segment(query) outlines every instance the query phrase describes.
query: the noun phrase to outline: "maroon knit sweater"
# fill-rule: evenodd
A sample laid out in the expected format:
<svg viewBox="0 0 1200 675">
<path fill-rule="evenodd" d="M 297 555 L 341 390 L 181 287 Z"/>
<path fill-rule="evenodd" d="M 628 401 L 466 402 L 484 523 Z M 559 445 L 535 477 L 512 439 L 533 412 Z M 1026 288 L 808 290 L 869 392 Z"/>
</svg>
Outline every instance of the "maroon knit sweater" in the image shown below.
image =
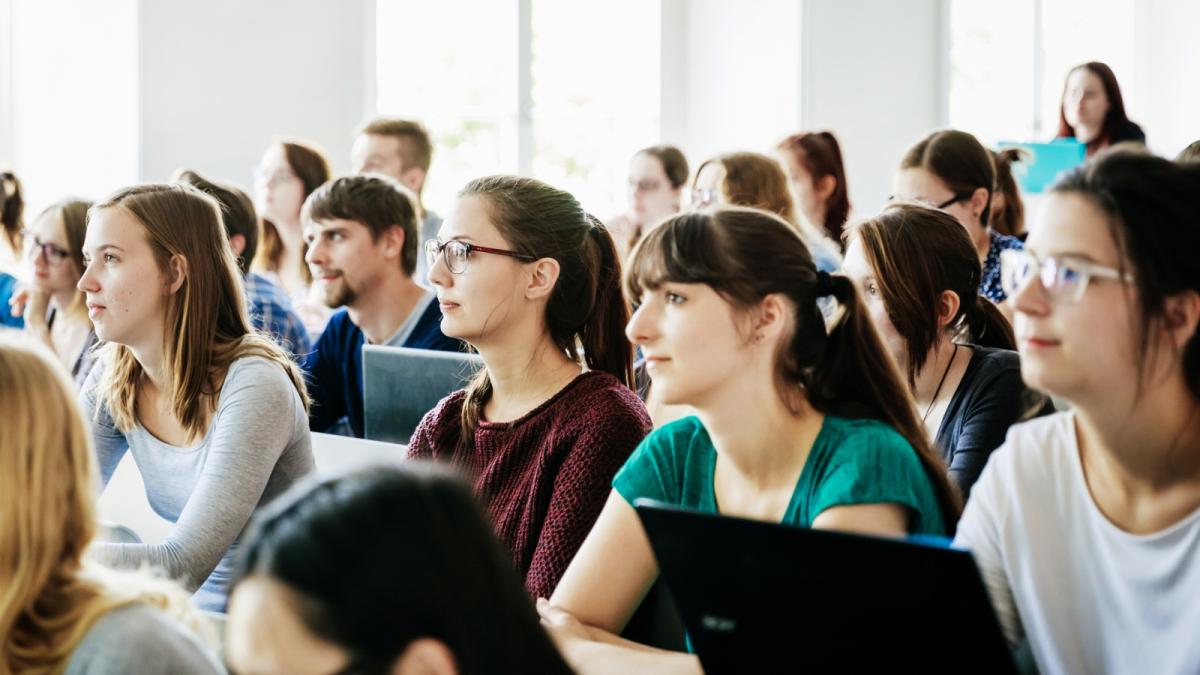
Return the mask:
<svg viewBox="0 0 1200 675">
<path fill-rule="evenodd" d="M 480 422 L 474 437 L 474 447 L 466 453 L 458 450 L 461 428 L 460 415 L 466 392 L 460 391 L 449 395 L 425 416 L 409 441 L 408 457 L 452 463 L 467 473 L 500 538 L 513 555 L 517 570 L 524 576 L 526 589 L 532 597 L 549 597 L 596 520 L 610 492 L 613 477 L 652 426 L 643 402 L 629 389 L 608 373 L 593 371 L 579 376 L 552 398 L 516 421 L 502 423 Z"/>
</svg>

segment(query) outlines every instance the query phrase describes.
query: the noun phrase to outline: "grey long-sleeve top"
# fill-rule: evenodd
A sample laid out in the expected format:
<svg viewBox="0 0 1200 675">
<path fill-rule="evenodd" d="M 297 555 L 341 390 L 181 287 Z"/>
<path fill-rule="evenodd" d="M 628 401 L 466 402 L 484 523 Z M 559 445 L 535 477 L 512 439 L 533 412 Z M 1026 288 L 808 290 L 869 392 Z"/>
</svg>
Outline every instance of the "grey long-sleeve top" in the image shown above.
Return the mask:
<svg viewBox="0 0 1200 675">
<path fill-rule="evenodd" d="M 132 673 L 143 675 L 222 675 L 225 671 L 213 654 L 188 631 L 157 609 L 141 603 L 134 603 L 110 611 L 95 622 L 75 649 L 65 667 L 65 675 L 126 675 Z"/>
<path fill-rule="evenodd" d="M 162 544 L 95 544 L 90 555 L 101 564 L 122 568 L 136 568 L 146 564 L 161 569 L 195 593 L 194 603 L 202 609 L 223 613 L 238 539 L 255 509 L 274 498 L 314 468 L 308 420 L 298 393 L 283 368 L 267 359 L 253 357 L 236 360 L 230 367 L 219 395 L 217 409 L 203 438 L 194 447 L 178 447 L 160 441 L 139 424 L 126 434 L 117 429 L 106 407 L 98 409 L 93 386 L 104 366 L 95 367 L 80 397 L 92 426 L 104 489 L 125 452 L 129 449 L 144 480 L 148 501 L 157 514 L 176 525 Z"/>
</svg>

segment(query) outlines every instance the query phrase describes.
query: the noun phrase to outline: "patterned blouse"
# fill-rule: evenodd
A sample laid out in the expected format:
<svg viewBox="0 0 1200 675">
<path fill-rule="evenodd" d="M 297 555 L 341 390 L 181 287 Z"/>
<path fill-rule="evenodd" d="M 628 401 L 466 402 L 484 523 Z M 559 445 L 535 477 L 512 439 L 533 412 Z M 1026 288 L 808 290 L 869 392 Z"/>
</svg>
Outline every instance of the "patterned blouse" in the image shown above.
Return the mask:
<svg viewBox="0 0 1200 675">
<path fill-rule="evenodd" d="M 983 265 L 980 294 L 992 301 L 998 303 L 1005 301 L 1006 297 L 1001 284 L 1000 255 L 1001 251 L 1009 249 L 1023 249 L 1025 244 L 1015 237 L 1001 234 L 990 230 L 990 246 Z"/>
</svg>

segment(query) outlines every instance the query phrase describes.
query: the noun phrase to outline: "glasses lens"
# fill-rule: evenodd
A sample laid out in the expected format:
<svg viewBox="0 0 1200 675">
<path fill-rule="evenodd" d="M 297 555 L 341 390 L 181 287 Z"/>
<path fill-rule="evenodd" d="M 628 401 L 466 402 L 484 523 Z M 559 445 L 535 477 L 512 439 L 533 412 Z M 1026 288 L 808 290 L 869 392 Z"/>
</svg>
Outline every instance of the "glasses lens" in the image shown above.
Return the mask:
<svg viewBox="0 0 1200 675">
<path fill-rule="evenodd" d="M 1043 273 L 1043 277 L 1052 279 L 1051 284 L 1045 284 L 1055 297 L 1075 301 L 1082 292 L 1081 288 L 1084 282 L 1084 272 L 1076 265 L 1069 261 L 1061 261 L 1052 258 L 1045 267 L 1049 268 Z"/>
<path fill-rule="evenodd" d="M 459 274 L 465 271 L 467 266 L 467 257 L 469 248 L 465 243 L 455 240 L 447 243 L 445 250 L 446 263 L 449 269 L 452 273 Z"/>
<path fill-rule="evenodd" d="M 432 239 L 426 241 L 424 245 L 424 250 L 429 268 L 434 266 L 439 252 L 439 242 Z"/>
<path fill-rule="evenodd" d="M 1035 263 L 1029 254 L 1019 250 L 1009 249 L 1001 252 L 1000 258 L 1001 268 L 1001 283 L 1004 293 L 1009 296 L 1014 295 L 1028 279 Z"/>
</svg>

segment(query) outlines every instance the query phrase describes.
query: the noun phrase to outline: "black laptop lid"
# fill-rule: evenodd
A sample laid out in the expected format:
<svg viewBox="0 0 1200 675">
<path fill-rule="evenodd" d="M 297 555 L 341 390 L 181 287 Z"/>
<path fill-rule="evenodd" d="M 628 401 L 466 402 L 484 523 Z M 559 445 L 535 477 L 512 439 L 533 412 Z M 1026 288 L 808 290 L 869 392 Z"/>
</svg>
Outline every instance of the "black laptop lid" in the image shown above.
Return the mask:
<svg viewBox="0 0 1200 675">
<path fill-rule="evenodd" d="M 1013 673 L 1011 657 L 973 558 L 965 551 L 898 540 L 795 527 L 691 511 L 641 499 L 636 507 L 660 566 L 662 576 L 677 605 L 692 644 L 707 672 L 832 672 Z"/>
</svg>

